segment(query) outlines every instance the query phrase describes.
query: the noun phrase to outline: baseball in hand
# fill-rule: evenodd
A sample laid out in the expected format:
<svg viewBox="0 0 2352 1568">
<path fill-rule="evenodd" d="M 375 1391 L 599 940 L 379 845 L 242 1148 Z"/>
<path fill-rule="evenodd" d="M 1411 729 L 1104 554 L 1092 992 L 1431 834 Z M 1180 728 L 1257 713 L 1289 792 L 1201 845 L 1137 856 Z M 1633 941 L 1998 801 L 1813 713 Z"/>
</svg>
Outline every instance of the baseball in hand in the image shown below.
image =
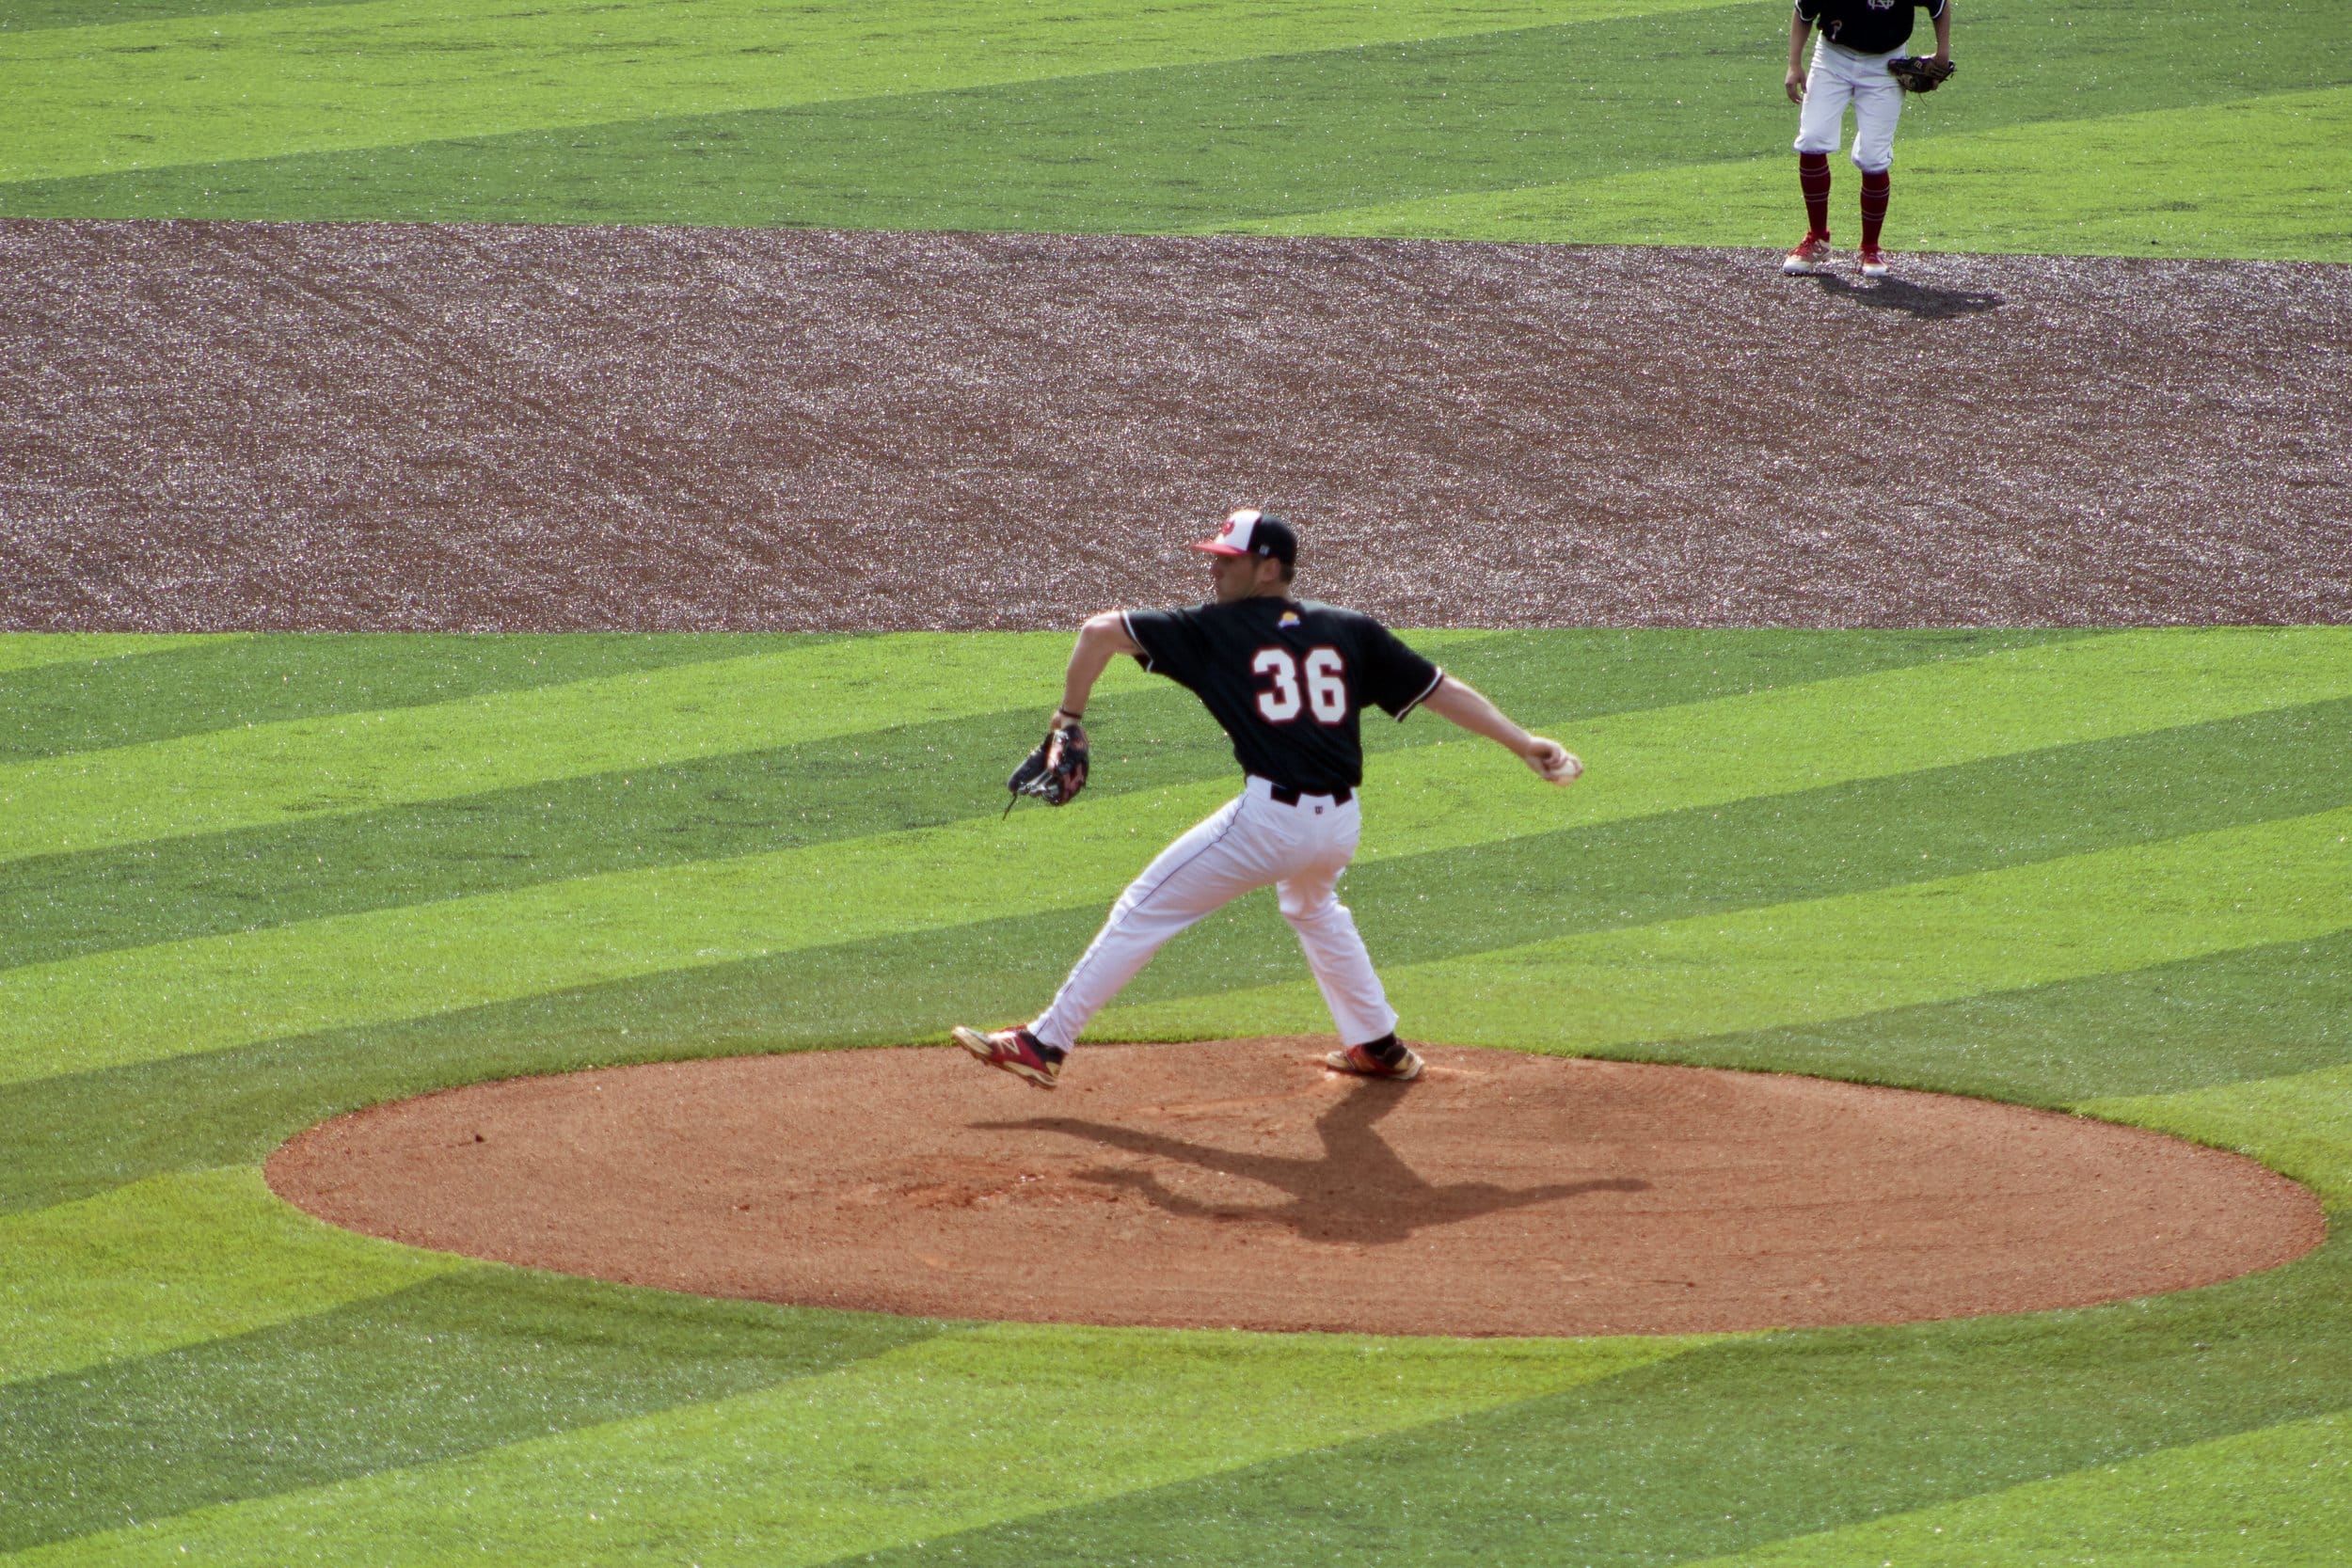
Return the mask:
<svg viewBox="0 0 2352 1568">
<path fill-rule="evenodd" d="M 1564 787 L 1575 782 L 1583 770 L 1580 760 L 1557 742 L 1547 738 L 1536 737 L 1534 746 L 1523 758 L 1527 765 L 1549 783 Z"/>
</svg>

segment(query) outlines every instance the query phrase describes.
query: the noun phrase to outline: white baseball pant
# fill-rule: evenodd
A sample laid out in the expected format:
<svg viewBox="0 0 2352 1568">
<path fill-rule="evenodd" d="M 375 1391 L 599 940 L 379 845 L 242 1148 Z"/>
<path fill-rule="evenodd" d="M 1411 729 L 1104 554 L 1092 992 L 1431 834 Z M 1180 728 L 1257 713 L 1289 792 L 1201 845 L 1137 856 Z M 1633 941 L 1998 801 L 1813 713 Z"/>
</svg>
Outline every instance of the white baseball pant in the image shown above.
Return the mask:
<svg viewBox="0 0 2352 1568">
<path fill-rule="evenodd" d="M 1801 153 L 1834 153 L 1838 148 L 1845 111 L 1850 103 L 1854 110 L 1855 131 L 1851 158 L 1856 167 L 1867 173 L 1890 168 L 1894 137 L 1904 97 L 1899 83 L 1885 70 L 1896 52 L 1869 55 L 1858 54 L 1823 40 L 1817 41 L 1807 77 L 1794 150 Z"/>
<path fill-rule="evenodd" d="M 1028 1027 L 1040 1040 L 1067 1052 L 1090 1020 L 1177 934 L 1242 895 L 1271 885 L 1277 889 L 1280 912 L 1295 931 L 1344 1044 L 1366 1044 L 1391 1035 L 1397 1022 L 1348 909 L 1336 898 L 1335 887 L 1357 848 L 1360 832 L 1360 802 L 1307 794 L 1291 805 L 1276 801 L 1270 783 L 1252 776 L 1240 795 L 1170 844 L 1119 897 L 1104 925 L 1048 1007 Z"/>
</svg>

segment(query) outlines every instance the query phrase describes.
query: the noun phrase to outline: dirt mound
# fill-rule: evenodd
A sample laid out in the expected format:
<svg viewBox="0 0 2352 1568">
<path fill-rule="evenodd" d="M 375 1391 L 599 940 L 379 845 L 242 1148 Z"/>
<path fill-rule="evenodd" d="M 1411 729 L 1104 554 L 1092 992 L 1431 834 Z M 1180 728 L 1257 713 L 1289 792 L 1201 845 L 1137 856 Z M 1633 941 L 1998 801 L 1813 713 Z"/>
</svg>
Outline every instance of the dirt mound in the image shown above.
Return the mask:
<svg viewBox="0 0 2352 1568">
<path fill-rule="evenodd" d="M 1319 1066 L 1326 1039 L 1085 1048 L 1048 1095 L 946 1049 L 833 1052 L 639 1067 L 485 1085 L 367 1109 L 304 1132 L 267 1163 L 276 1191 L 335 1224 L 425 1246 L 629 1283 L 770 1301 L 961 1318 L 1448 1335 L 1673 1333 L 1930 1319 L 2087 1304 L 2203 1284 L 2291 1260 L 2319 1243 L 2325 1224 L 2313 1195 L 2249 1161 L 2148 1132 L 1992 1102 L 1790 1077 L 1442 1048 L 1412 1086 L 1346 1079 Z"/>
<path fill-rule="evenodd" d="M 1235 503 L 1279 502 L 1303 525 L 1302 589 L 1409 625 L 1878 626 L 2341 621 L 2352 615 L 2352 267 L 2016 257 L 1904 257 L 1893 280 L 1787 279 L 1758 252 L 1351 241 L 455 226 L 13 221 L 0 223 L 0 626 L 24 629 L 826 629 L 1065 626 L 1108 604 L 1199 598 L 1204 591 L 1183 542 Z"/>
</svg>

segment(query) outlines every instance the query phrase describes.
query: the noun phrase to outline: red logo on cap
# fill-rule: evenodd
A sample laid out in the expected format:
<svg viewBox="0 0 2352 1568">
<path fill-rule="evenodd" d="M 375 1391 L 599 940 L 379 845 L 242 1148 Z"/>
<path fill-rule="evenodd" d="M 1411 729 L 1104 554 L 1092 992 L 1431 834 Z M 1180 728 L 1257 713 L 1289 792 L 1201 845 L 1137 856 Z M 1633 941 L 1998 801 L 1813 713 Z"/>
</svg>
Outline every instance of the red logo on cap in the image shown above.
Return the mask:
<svg viewBox="0 0 2352 1568">
<path fill-rule="evenodd" d="M 1221 525 L 1217 532 L 1217 537 L 1224 538 L 1231 535 L 1234 530 L 1237 521 L 1236 517 L 1229 516 Z"/>
</svg>

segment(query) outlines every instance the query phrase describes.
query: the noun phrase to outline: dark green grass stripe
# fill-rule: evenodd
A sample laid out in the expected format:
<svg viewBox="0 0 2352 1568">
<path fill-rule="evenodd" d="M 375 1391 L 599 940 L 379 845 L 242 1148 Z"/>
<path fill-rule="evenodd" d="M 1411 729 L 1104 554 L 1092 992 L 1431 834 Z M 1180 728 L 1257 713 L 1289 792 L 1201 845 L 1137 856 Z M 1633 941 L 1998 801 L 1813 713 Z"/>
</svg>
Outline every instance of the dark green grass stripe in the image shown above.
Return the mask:
<svg viewBox="0 0 2352 1568">
<path fill-rule="evenodd" d="M 1898 1009 L 1853 1019 L 1659 1043 L 1655 1053 L 1695 1064 L 1861 1076 L 1921 1087 L 2058 1106 L 2108 1096 L 2176 1093 L 2211 1085 L 2306 1072 L 2352 1061 L 2352 932 L 2148 969 Z"/>
<path fill-rule="evenodd" d="M 213 731 L 342 713 L 419 705 L 690 663 L 755 655 L 834 640 L 813 634 L 274 634 L 95 663 L 45 665 L 0 676 L 0 763 L 140 743 Z"/>
<path fill-rule="evenodd" d="M 261 10 L 349 4 L 356 0 L 8 0 L 0 6 L 0 38 L 11 33 L 66 27 L 95 26 L 177 20 Z"/>
<path fill-rule="evenodd" d="M 2092 1310 L 1894 1328 L 1818 1332 L 1727 1343 L 1553 1397 L 856 1560 L 894 1567 L 1127 1563 L 1317 1568 L 1335 1562 L 1470 1568 L 1660 1565 L 1752 1550 L 1765 1544 L 2338 1409 L 2352 1383 L 2352 1243 L 2338 1240 L 2289 1268 L 2205 1290 Z"/>
<path fill-rule="evenodd" d="M 781 1308 L 641 1291 L 506 1270 L 477 1270 L 253 1334 L 0 1389 L 0 1552 L 239 1498 L 257 1497 L 436 1460 L 823 1373 L 931 1336 L 940 1326 L 928 1321 Z"/>
<path fill-rule="evenodd" d="M 1743 3 L 1708 10 L 964 90 L 10 184 L 0 188 L 0 211 L 18 215 L 484 219 L 934 229 L 1166 231 L 1461 192 L 1489 191 L 1738 157 L 1786 148 L 1794 118 L 1778 89 L 1787 13 Z M 2210 8 L 2182 0 L 2079 0 L 2058 20 L 2035 0 L 1979 0 L 1955 25 L 1973 83 L 1913 111 L 1912 135 L 2202 104 L 2347 80 L 2336 0 L 2280 0 L 2217 24 Z"/>
<path fill-rule="evenodd" d="M 1347 895 L 1377 958 L 1391 964 L 1452 957 L 1550 935 L 1836 895 L 2305 812 L 2342 802 L 2344 782 L 2327 763 L 2352 739 L 2351 701 L 1450 852 L 1369 863 L 1351 873 Z M 345 1108 L 458 1082 L 626 1061 L 935 1037 L 954 1022 L 1009 1020 L 1040 1007 L 1102 918 L 1091 907 L 577 990 L 480 1009 L 0 1088 L 0 1209 L 62 1201 L 152 1172 L 251 1161 L 294 1130 Z M 2348 1053 L 2339 984 L 2273 991 L 2252 977 L 2312 958 L 2352 974 L 2352 936 L 2018 993 L 2007 1034 L 1943 1047 L 1918 1019 L 1910 1054 L 1883 1054 L 1867 1020 L 1831 1032 L 1799 1059 L 1820 1072 L 1950 1086 L 1990 1076 L 2011 1097 L 2049 1104 L 2080 1099 L 2083 1077 L 2038 1031 L 2040 997 L 2062 1019 L 2110 996 L 2182 997 L 2215 1032 L 2177 1027 L 2137 1081 L 2211 1083 L 2330 1064 Z M 1127 993 L 1137 1000 L 1213 992 L 1302 975 L 1295 942 L 1262 895 L 1214 917 L 1167 949 Z M 1723 1046 L 1744 1062 L 1772 1066 L 1768 1046 Z M 2244 1055 L 2233 1042 L 2266 1030 L 2278 1045 Z"/>
<path fill-rule="evenodd" d="M 612 872 L 764 851 L 934 825 L 1001 808 L 1003 775 L 1034 737 L 1036 712 L 1024 709 L 850 736 L 797 746 L 226 833 L 142 843 L 0 865 L 0 967 Z M 1540 632 L 1491 638 L 1447 652 L 1446 664 L 1516 711 L 1565 720 L 1731 695 L 2051 641 L 2052 634 Z M 1115 793 L 1231 775 L 1231 749 L 1187 692 L 1157 681 L 1148 690 L 1101 699 L 1094 714 L 1098 790 Z M 391 689 L 385 670 L 419 682 L 470 669 L 471 640 L 427 639 L 407 657 L 399 640 L 353 641 L 355 674 L 373 695 Z M 700 647 L 715 657 L 743 648 L 737 639 L 570 640 L 485 644 L 482 669 L 510 676 L 518 657 L 576 660 L 658 644 L 665 655 Z M 268 640 L 279 651 L 201 684 L 167 673 L 155 690 L 169 694 L 273 687 L 284 660 L 313 660 L 305 684 L 331 683 L 332 649 L 307 639 Z M 1452 728 L 1426 718 L 1406 724 L 1367 723 L 1367 748 L 1377 752 L 1443 739 Z"/>
</svg>

